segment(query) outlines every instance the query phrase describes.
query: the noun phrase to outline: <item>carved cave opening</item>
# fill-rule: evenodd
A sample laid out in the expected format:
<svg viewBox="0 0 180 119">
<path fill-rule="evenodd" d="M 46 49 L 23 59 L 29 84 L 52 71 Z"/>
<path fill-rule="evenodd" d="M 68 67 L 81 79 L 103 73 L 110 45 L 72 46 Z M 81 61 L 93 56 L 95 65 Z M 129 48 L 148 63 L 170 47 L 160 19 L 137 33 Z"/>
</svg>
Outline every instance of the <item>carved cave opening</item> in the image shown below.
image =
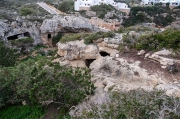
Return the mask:
<svg viewBox="0 0 180 119">
<path fill-rule="evenodd" d="M 95 60 L 97 59 L 86 59 L 85 62 L 86 66 L 89 68 L 91 63 Z"/>
<path fill-rule="evenodd" d="M 48 36 L 48 39 L 50 39 L 52 38 L 51 34 L 48 34 L 47 38 Z"/>
<path fill-rule="evenodd" d="M 8 40 L 15 40 L 21 37 L 31 37 L 29 32 L 24 32 L 26 33 L 17 34 L 7 37 Z"/>
<path fill-rule="evenodd" d="M 109 56 L 110 56 L 110 54 L 104 51 L 102 51 L 101 50 L 100 55 L 104 57 Z"/>
</svg>

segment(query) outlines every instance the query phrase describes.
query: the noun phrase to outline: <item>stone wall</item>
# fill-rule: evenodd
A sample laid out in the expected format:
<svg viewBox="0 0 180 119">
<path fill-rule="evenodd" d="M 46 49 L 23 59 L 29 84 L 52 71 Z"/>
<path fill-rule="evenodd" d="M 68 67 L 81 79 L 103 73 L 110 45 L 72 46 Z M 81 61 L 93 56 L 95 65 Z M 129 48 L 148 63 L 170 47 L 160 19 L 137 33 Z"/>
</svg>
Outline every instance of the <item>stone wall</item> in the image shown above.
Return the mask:
<svg viewBox="0 0 180 119">
<path fill-rule="evenodd" d="M 105 28 L 109 30 L 114 30 L 119 28 L 120 24 L 119 22 L 115 22 L 115 21 L 111 23 L 106 22 L 101 19 L 100 19 L 96 17 L 92 17 L 89 21 L 90 23 L 98 27 Z"/>
<path fill-rule="evenodd" d="M 90 10 L 90 7 L 81 7 L 78 9 L 83 10 Z"/>
<path fill-rule="evenodd" d="M 128 16 L 130 12 L 130 9 L 121 9 L 123 8 L 119 9 L 121 12 L 125 12 Z"/>
</svg>

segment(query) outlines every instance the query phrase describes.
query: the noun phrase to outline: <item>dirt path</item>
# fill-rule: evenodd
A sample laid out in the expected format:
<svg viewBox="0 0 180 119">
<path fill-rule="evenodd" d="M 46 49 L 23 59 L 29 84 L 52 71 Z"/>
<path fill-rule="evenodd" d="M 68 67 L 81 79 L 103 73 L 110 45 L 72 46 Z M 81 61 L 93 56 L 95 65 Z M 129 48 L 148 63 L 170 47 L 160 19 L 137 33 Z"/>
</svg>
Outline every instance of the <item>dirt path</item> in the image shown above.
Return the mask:
<svg viewBox="0 0 180 119">
<path fill-rule="evenodd" d="M 144 55 L 142 56 L 138 56 L 137 53 L 139 51 L 130 51 L 132 52 L 122 54 L 121 56 L 120 54 L 120 58 L 123 58 L 129 60 L 130 62 L 133 61 L 140 61 L 141 63 L 140 62 L 140 67 L 144 68 L 145 69 L 149 72 L 150 76 L 152 74 L 156 74 L 163 78 L 164 76 L 165 78 L 168 82 L 172 82 L 176 81 L 172 79 L 177 79 L 177 81 L 180 81 L 180 72 L 179 72 L 172 74 L 165 69 L 162 69 L 159 63 L 155 61 L 144 57 Z"/>
</svg>

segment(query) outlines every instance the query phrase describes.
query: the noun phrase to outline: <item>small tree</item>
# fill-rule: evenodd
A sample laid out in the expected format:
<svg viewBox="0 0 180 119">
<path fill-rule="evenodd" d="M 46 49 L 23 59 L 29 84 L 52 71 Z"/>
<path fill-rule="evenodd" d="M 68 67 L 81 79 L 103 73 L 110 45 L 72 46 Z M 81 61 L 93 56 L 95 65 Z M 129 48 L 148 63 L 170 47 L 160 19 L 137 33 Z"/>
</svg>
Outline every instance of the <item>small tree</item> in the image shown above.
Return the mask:
<svg viewBox="0 0 180 119">
<path fill-rule="evenodd" d="M 60 31 L 57 35 L 52 38 L 52 44 L 54 45 L 59 42 L 62 37 L 62 33 Z"/>
<path fill-rule="evenodd" d="M 5 67 L 9 66 L 13 66 L 15 64 L 17 57 L 17 55 L 15 55 L 15 51 L 14 50 L 9 48 L 5 46 L 3 42 L 0 42 L 0 65 L 3 66 L 7 66 Z"/>
<path fill-rule="evenodd" d="M 72 11 L 72 7 L 75 5 L 71 2 L 68 2 L 66 1 L 62 3 L 59 5 L 59 10 L 63 12 L 67 12 L 66 13 L 70 11 L 71 9 Z"/>
</svg>

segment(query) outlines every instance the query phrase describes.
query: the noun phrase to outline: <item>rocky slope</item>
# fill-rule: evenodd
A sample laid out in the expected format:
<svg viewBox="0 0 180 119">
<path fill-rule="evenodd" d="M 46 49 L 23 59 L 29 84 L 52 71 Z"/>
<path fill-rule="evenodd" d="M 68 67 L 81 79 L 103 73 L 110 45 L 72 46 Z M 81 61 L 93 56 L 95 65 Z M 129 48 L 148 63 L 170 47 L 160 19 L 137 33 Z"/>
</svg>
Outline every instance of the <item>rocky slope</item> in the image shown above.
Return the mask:
<svg viewBox="0 0 180 119">
<path fill-rule="evenodd" d="M 58 62 L 62 65 L 65 65 L 79 67 L 89 67 L 91 70 L 92 77 L 91 79 L 94 83 L 97 88 L 94 96 L 90 97 L 90 100 L 78 105 L 75 109 L 71 110 L 70 114 L 71 116 L 76 115 L 81 115 L 84 109 L 88 110 L 93 105 L 99 106 L 109 101 L 109 97 L 107 96 L 109 91 L 127 91 L 131 90 L 142 89 L 147 91 L 151 91 L 155 89 L 159 90 L 163 90 L 169 95 L 180 96 L 180 85 L 179 81 L 180 77 L 177 73 L 173 74 L 168 68 L 171 67 L 170 69 L 180 64 L 180 60 L 172 59 L 165 56 L 173 53 L 167 50 L 163 50 L 158 52 L 152 53 L 146 53 L 145 51 L 133 52 L 127 56 L 125 55 L 120 55 L 118 50 L 116 46 L 122 42 L 122 34 L 116 34 L 116 38 L 106 38 L 97 40 L 93 45 L 86 45 L 81 41 L 73 41 L 66 43 L 58 43 L 58 54 L 62 57 L 53 61 Z"/>
</svg>

